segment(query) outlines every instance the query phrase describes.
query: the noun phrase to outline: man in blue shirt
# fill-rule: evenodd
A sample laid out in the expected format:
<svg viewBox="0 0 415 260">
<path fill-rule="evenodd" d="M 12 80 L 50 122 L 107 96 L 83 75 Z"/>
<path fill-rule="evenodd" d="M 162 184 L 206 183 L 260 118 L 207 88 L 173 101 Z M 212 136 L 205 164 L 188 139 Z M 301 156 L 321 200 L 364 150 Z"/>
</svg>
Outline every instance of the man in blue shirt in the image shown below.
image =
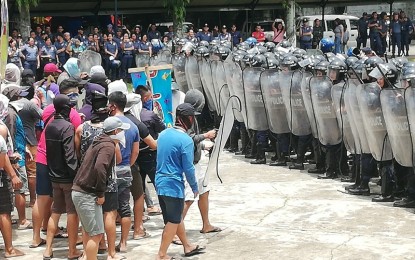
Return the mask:
<svg viewBox="0 0 415 260">
<path fill-rule="evenodd" d="M 398 13 L 395 12 L 393 15 L 393 20 L 391 21 L 390 28 L 390 32 L 392 43 L 392 58 L 396 57 L 395 56 L 395 48 L 396 46 L 398 50 L 397 55 L 400 56 L 401 54 L 401 26 L 402 28 L 401 22 L 400 22 Z"/>
<path fill-rule="evenodd" d="M 313 29 L 311 26 L 310 27 L 308 22 L 309 22 L 307 18 L 303 18 L 303 23 L 299 30 L 300 40 L 300 48 L 305 50 L 310 49 L 311 49 L 312 46 L 311 45 Z"/>
<path fill-rule="evenodd" d="M 139 132 L 137 126 L 129 119 L 124 115 L 124 111 L 127 101 L 126 95 L 119 91 L 117 91 L 110 94 L 108 98 L 109 103 L 108 107 L 110 111 L 110 115 L 119 117 L 123 123 L 130 124 L 130 129 L 123 131 L 121 135 L 125 135 L 120 142 L 120 148 L 122 157 L 122 161 L 117 164 L 115 169 L 117 177 L 118 193 L 118 212 L 121 218 L 121 238 L 120 242 L 116 247 L 116 252 L 126 252 L 127 248 L 127 241 L 131 224 L 131 208 L 129 203 L 130 199 L 130 189 L 132 178 L 131 167 L 135 162 L 138 156 L 139 150 Z"/>
<path fill-rule="evenodd" d="M 198 185 L 195 176 L 195 169 L 193 164 L 194 156 L 194 144 L 192 138 L 185 133 L 193 126 L 195 112 L 194 107 L 187 103 L 183 103 L 176 108 L 176 122 L 174 128 L 169 128 L 161 133 L 158 140 L 157 165 L 155 184 L 158 197 L 165 225 L 163 232 L 162 239 L 158 254 L 157 259 L 171 259 L 167 255 L 167 251 L 169 246 L 173 240 L 174 235 L 177 233 L 184 247 L 184 252 L 186 257 L 200 253 L 204 249 L 196 245 L 191 245 L 187 239 L 184 226 L 182 220 L 182 213 L 184 205 L 185 190 L 183 174 L 184 173 L 188 182 L 191 187 L 195 197 L 198 195 Z"/>
<path fill-rule="evenodd" d="M 366 47 L 367 43 L 368 36 L 368 32 L 367 31 L 369 22 L 368 19 L 368 15 L 365 11 L 362 15 L 362 16 L 358 21 L 358 29 L 357 46 L 360 50 L 361 45 L 363 45 L 363 47 Z"/>
<path fill-rule="evenodd" d="M 209 32 L 209 27 L 207 23 L 205 24 L 204 25 L 203 30 L 202 32 L 198 32 L 196 37 L 200 40 L 198 41 L 206 41 L 210 43 L 213 39 L 213 36 L 211 32 Z"/>
<path fill-rule="evenodd" d="M 230 35 L 231 33 L 232 41 L 233 46 L 237 46 L 238 44 L 242 42 L 242 36 L 239 30 L 238 32 L 235 24 L 233 26 L 232 24 Z"/>
<path fill-rule="evenodd" d="M 155 24 L 153 24 L 151 25 L 151 29 L 148 33 L 148 37 L 150 42 L 152 41 L 150 40 L 157 39 L 161 39 L 161 34 L 157 29 Z"/>
</svg>

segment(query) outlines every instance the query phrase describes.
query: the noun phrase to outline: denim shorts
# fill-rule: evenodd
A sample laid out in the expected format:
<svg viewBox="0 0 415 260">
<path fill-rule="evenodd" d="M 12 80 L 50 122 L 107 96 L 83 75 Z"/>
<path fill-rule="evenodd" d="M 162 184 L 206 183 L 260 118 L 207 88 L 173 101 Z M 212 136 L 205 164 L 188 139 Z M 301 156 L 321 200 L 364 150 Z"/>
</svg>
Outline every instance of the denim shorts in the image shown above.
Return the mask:
<svg viewBox="0 0 415 260">
<path fill-rule="evenodd" d="M 27 167 L 23 166 L 18 169 L 16 169 L 16 173 L 19 178 L 22 182 L 23 185 L 21 189 L 17 190 L 15 190 L 15 193 L 22 194 L 23 194 L 29 191 L 28 188 L 28 179 L 27 175 L 26 168 Z"/>
</svg>

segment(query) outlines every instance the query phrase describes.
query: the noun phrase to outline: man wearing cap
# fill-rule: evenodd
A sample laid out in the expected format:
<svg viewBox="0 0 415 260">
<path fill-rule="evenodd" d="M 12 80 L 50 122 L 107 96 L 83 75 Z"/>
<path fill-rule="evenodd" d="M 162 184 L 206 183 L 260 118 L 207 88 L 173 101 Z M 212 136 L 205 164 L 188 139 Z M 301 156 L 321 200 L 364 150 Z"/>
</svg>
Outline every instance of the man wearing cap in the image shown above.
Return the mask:
<svg viewBox="0 0 415 260">
<path fill-rule="evenodd" d="M 78 160 L 76 155 L 74 138 L 75 128 L 69 121 L 70 113 L 72 109 L 70 105 L 72 100 L 66 95 L 59 94 L 54 100 L 53 103 L 55 110 L 54 120 L 46 126 L 45 133 L 47 161 L 49 172 L 49 177 L 52 183 L 53 195 L 53 200 L 52 213 L 48 223 L 47 234 L 46 248 L 43 254 L 44 259 L 46 258 L 50 259 L 53 257 L 52 244 L 61 214 L 67 213 L 67 221 L 68 243 L 69 247 L 68 258 L 72 259 L 81 255 L 81 253 L 76 247 L 79 220 L 71 196 L 72 185 L 77 172 Z"/>
<path fill-rule="evenodd" d="M 15 93 L 10 100 L 10 105 L 18 114 L 22 121 L 23 126 L 26 140 L 26 145 L 30 159 L 26 160 L 25 165 L 27 173 L 28 181 L 28 187 L 30 194 L 30 200 L 32 207 L 36 198 L 36 162 L 37 146 L 38 142 L 36 136 L 35 126 L 38 121 L 42 119 L 42 115 L 43 111 L 33 102 L 28 100 L 29 99 L 20 97 L 27 97 L 27 92 L 20 91 L 20 88 L 14 87 L 16 89 Z"/>
<path fill-rule="evenodd" d="M 148 37 L 150 42 L 154 39 L 160 39 L 161 37 L 161 33 L 157 30 L 155 29 L 157 29 L 155 24 L 151 24 L 151 28 L 149 32 L 148 33 Z"/>
<path fill-rule="evenodd" d="M 302 25 L 299 30 L 300 42 L 300 48 L 305 50 L 310 49 L 311 49 L 312 45 L 312 39 L 313 27 L 309 26 L 309 22 L 307 18 L 304 18 L 302 22 L 303 22 Z"/>
<path fill-rule="evenodd" d="M 264 42 L 265 40 L 265 35 L 261 27 L 262 26 L 258 24 L 257 26 L 256 24 L 255 30 L 252 34 L 252 38 L 253 37 L 259 42 Z"/>
<path fill-rule="evenodd" d="M 233 46 L 237 46 L 238 44 L 242 42 L 242 36 L 240 32 L 241 31 L 237 31 L 237 28 L 235 24 L 233 24 L 231 28 L 231 32 L 230 32 L 232 40 L 232 42 Z"/>
<path fill-rule="evenodd" d="M 367 43 L 368 35 L 368 27 L 369 23 L 368 18 L 368 14 L 365 12 L 364 11 L 361 18 L 359 18 L 357 26 L 358 31 L 357 44 L 357 48 L 361 49 L 361 45 L 363 45 L 363 47 L 366 47 Z"/>
<path fill-rule="evenodd" d="M 185 229 L 182 220 L 182 213 L 184 206 L 185 191 L 183 173 L 185 174 L 187 181 L 191 187 L 195 198 L 198 194 L 198 185 L 195 176 L 195 169 L 193 164 L 194 156 L 194 142 L 186 132 L 191 128 L 195 119 L 195 111 L 192 105 L 185 103 L 177 106 L 175 127 L 167 129 L 161 133 L 158 140 L 157 165 L 155 184 L 165 226 L 163 231 L 161 244 L 158 252 L 157 259 L 172 259 L 166 254 L 176 232 L 184 247 L 184 252 L 186 257 L 201 253 L 203 249 L 197 245 L 192 245 L 187 239 Z"/>
<path fill-rule="evenodd" d="M 229 41 L 229 43 L 232 39 L 231 34 L 227 32 L 227 28 L 226 25 L 223 25 L 222 28 L 222 32 L 219 34 L 218 39 L 221 41 Z"/>
<path fill-rule="evenodd" d="M 125 94 L 119 91 L 109 94 L 109 102 L 108 106 L 110 115 L 119 117 L 122 122 L 130 125 L 130 129 L 125 131 L 125 139 L 120 142 L 120 146 L 122 157 L 122 161 L 118 163 L 115 170 L 117 175 L 118 195 L 118 212 L 121 218 L 121 239 L 119 245 L 117 245 L 116 250 L 120 252 L 125 252 L 127 249 L 127 243 L 129 232 L 131 225 L 131 208 L 129 203 L 130 199 L 130 188 L 132 180 L 131 166 L 134 164 L 138 156 L 139 150 L 139 132 L 136 125 L 124 115 L 124 110 L 126 106 L 127 99 Z"/>
<path fill-rule="evenodd" d="M 141 41 L 142 34 L 141 31 L 141 25 L 135 25 L 134 30 L 132 33 L 136 35 L 138 41 Z"/>
<path fill-rule="evenodd" d="M 80 44 L 85 44 L 87 41 L 86 36 L 84 34 L 84 30 L 83 26 L 80 26 L 79 30 L 78 28 L 78 33 L 74 38 L 79 40 L 82 43 Z"/>
<path fill-rule="evenodd" d="M 168 28 L 168 30 L 165 34 L 165 36 L 166 36 L 170 39 L 168 40 L 172 40 L 174 36 L 174 29 L 172 25 L 171 24 Z"/>
<path fill-rule="evenodd" d="M 84 247 L 86 259 L 96 259 L 99 245 L 104 233 L 103 208 L 102 207 L 105 201 L 105 192 L 107 188 L 107 182 L 111 177 L 115 165 L 116 149 L 116 144 L 125 139 L 124 131 L 129 129 L 130 125 L 122 122 L 118 117 L 109 117 L 103 123 L 103 132 L 94 139 L 89 147 L 84 154 L 83 161 L 74 180 L 72 191 L 72 198 L 77 212 L 80 218 L 83 229 L 83 235 Z"/>
<path fill-rule="evenodd" d="M 37 95 L 39 98 L 41 102 L 41 107 L 43 108 L 47 106 L 48 105 L 52 104 L 53 99 L 58 93 L 59 95 L 59 87 L 56 83 L 56 80 L 61 72 L 63 72 L 56 66 L 58 65 L 51 63 L 49 63 L 45 65 L 44 70 L 44 80 L 42 84 L 37 90 Z"/>
<path fill-rule="evenodd" d="M 22 121 L 17 112 L 19 111 L 9 102 L 8 110 L 8 114 L 4 120 L 3 120 L 9 130 L 14 150 L 13 151 L 13 155 L 9 155 L 9 157 L 13 167 L 23 184 L 22 188 L 15 191 L 15 205 L 18 212 L 19 220 L 18 225 L 18 229 L 22 229 L 31 228 L 32 226 L 31 222 L 26 219 L 26 198 L 25 193 L 28 192 L 28 179 L 25 166 L 26 150 L 26 137 Z M 11 101 L 16 101 L 22 97 L 27 96 L 27 92 L 22 91 L 18 85 L 11 84 L 3 90 L 3 94 Z"/>
<path fill-rule="evenodd" d="M 198 41 L 206 41 L 210 43 L 213 39 L 213 36 L 211 32 L 209 32 L 209 27 L 207 23 L 205 23 L 203 29 L 203 31 L 197 33 L 196 37 L 200 40 Z"/>
<path fill-rule="evenodd" d="M 390 24 L 390 30 L 389 28 L 390 35 L 392 42 L 392 58 L 396 57 L 395 56 L 395 50 L 397 46 L 397 55 L 400 56 L 401 54 L 401 46 L 402 48 L 401 41 L 401 30 L 402 26 L 401 22 L 399 18 L 399 14 L 395 12 L 394 14 L 393 12 L 393 18 Z"/>
</svg>

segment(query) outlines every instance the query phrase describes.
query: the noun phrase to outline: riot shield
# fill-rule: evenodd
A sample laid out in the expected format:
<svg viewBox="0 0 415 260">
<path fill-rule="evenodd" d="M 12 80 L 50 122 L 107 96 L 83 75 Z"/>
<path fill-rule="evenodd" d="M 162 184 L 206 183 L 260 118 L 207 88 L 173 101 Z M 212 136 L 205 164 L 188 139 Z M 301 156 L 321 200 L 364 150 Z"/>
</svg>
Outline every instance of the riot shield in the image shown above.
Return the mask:
<svg viewBox="0 0 415 260">
<path fill-rule="evenodd" d="M 331 91 L 332 87 L 332 83 L 330 79 L 326 76 L 322 77 L 318 77 L 314 76 L 310 80 L 311 99 L 314 110 L 318 131 L 319 139 L 320 143 L 324 145 L 338 145 L 341 141 L 341 135 L 340 130 L 338 126 L 336 116 L 332 102 Z"/>
<path fill-rule="evenodd" d="M 404 93 L 406 94 L 404 96 L 405 100 L 407 113 L 409 125 L 409 129 L 411 136 L 412 145 L 412 149 L 411 153 L 413 157 L 413 162 L 415 162 L 414 154 L 415 148 L 415 89 L 411 87 L 407 87 L 409 88 L 406 88 Z"/>
<path fill-rule="evenodd" d="M 384 119 L 394 158 L 401 165 L 407 167 L 413 167 L 412 154 L 412 142 L 410 133 L 406 107 L 404 96 L 405 96 L 405 89 L 383 89 L 380 94 L 381 105 Z"/>
<path fill-rule="evenodd" d="M 175 122 L 176 114 L 176 110 L 179 105 L 183 103 L 184 103 L 185 95 L 186 94 L 179 90 L 172 90 L 172 108 L 173 118 L 173 122 Z"/>
<path fill-rule="evenodd" d="M 228 102 L 230 95 L 229 86 L 228 86 L 225 73 L 224 62 L 220 61 L 215 61 L 216 65 L 216 71 L 213 71 L 213 75 L 216 75 L 216 79 L 218 94 L 219 92 L 219 97 L 218 101 L 222 117 L 224 114 L 226 109 L 226 105 Z"/>
<path fill-rule="evenodd" d="M 283 100 L 286 107 L 288 124 L 292 133 L 298 136 L 302 136 L 311 134 L 311 128 L 308 117 L 301 90 L 302 72 L 298 71 L 282 71 L 279 73 L 278 80 L 280 83 Z"/>
<path fill-rule="evenodd" d="M 200 68 L 200 74 L 202 79 L 203 85 L 203 89 L 206 95 L 207 101 L 209 108 L 210 111 L 218 111 L 215 96 L 215 90 L 214 90 L 212 78 L 210 66 L 210 60 L 204 58 L 199 62 Z"/>
<path fill-rule="evenodd" d="M 301 83 L 301 90 L 303 98 L 304 103 L 309 121 L 311 129 L 312 134 L 314 138 L 318 138 L 318 131 L 316 123 L 316 119 L 315 117 L 314 110 L 311 99 L 310 85 L 310 81 L 313 76 L 310 72 L 304 72 Z"/>
<path fill-rule="evenodd" d="M 388 137 L 380 100 L 381 87 L 376 83 L 360 84 L 357 89 L 357 96 L 359 105 L 362 115 L 362 121 L 366 131 L 366 136 L 370 150 L 375 160 L 382 161 L 391 160 L 393 157 L 390 142 Z"/>
<path fill-rule="evenodd" d="M 217 62 L 211 59 L 210 60 L 209 64 L 210 66 L 210 70 L 211 80 L 213 88 L 212 95 L 213 93 L 213 98 L 215 99 L 216 109 L 217 112 L 220 116 L 222 113 L 220 106 L 219 94 L 220 88 L 218 85 L 217 81 L 217 77 L 216 72 Z"/>
<path fill-rule="evenodd" d="M 241 114 L 243 121 L 239 121 L 241 122 L 245 122 L 243 123 L 247 124 L 247 114 L 245 104 L 245 97 L 243 81 L 243 74 L 242 69 L 239 64 L 235 63 L 233 63 L 233 72 L 231 80 L 232 80 L 232 84 L 235 96 L 237 96 L 240 100 L 242 105 L 241 110 Z"/>
<path fill-rule="evenodd" d="M 150 58 L 149 54 L 145 53 L 139 53 L 135 55 L 136 66 L 138 67 L 142 67 L 149 66 L 150 64 Z"/>
<path fill-rule="evenodd" d="M 201 80 L 200 75 L 199 68 L 197 60 L 195 56 L 188 56 L 186 62 L 185 72 L 188 79 L 189 89 L 191 88 L 196 89 L 202 92 L 203 94 L 203 89 Z"/>
<path fill-rule="evenodd" d="M 174 73 L 174 78 L 179 87 L 179 89 L 185 93 L 187 92 L 188 88 L 188 86 L 185 73 L 185 68 L 186 58 L 184 54 L 174 54 L 172 58 L 173 69 Z"/>
<path fill-rule="evenodd" d="M 356 80 L 349 79 L 349 85 L 346 89 L 346 94 L 345 92 L 344 96 L 345 101 L 347 109 L 351 112 L 348 114 L 350 120 L 353 119 L 353 123 L 351 124 L 353 132 L 353 124 L 358 138 L 355 137 L 355 141 L 356 145 L 357 153 L 370 153 L 369 143 L 368 143 L 366 135 L 366 131 L 363 125 L 363 119 L 362 115 L 357 98 L 357 87 L 360 83 Z M 355 132 L 353 135 L 355 136 Z"/>
<path fill-rule="evenodd" d="M 243 87 L 245 95 L 245 104 L 247 119 L 246 125 L 248 129 L 262 131 L 269 129 L 268 124 L 263 98 L 260 86 L 260 77 L 262 70 L 262 68 L 248 67 L 243 70 Z"/>
<path fill-rule="evenodd" d="M 81 53 L 78 58 L 80 62 L 80 71 L 82 72 L 86 72 L 89 74 L 92 67 L 97 65 L 101 65 L 102 59 L 100 54 L 94 51 L 90 50 L 86 50 Z"/>
<path fill-rule="evenodd" d="M 232 76 L 236 67 L 232 59 L 232 55 L 229 55 L 225 61 L 223 65 L 224 65 L 224 68 L 227 86 L 228 86 L 229 94 L 231 96 L 237 96 L 235 92 L 234 86 L 233 83 Z M 234 113 L 235 119 L 239 122 L 243 122 L 243 118 L 242 114 L 240 110 L 240 106 L 237 99 L 233 98 L 232 97 L 231 102 L 231 103 L 234 109 Z M 239 100 L 241 100 L 239 96 Z"/>
<path fill-rule="evenodd" d="M 344 105 L 347 112 L 348 119 L 354 141 L 355 149 L 355 154 L 361 154 L 363 149 L 362 147 L 360 133 L 358 132 L 362 132 L 363 138 L 365 139 L 365 129 L 358 128 L 357 124 L 360 124 L 361 119 L 360 110 L 357 103 L 356 95 L 356 91 L 357 85 L 355 81 L 351 79 L 348 79 L 346 87 L 343 94 L 344 98 Z M 368 149 L 367 140 L 363 141 L 366 142 L 366 148 L 365 153 L 370 153 L 370 150 Z M 355 112 L 356 106 L 357 110 Z M 358 113 L 358 115 L 355 114 Z"/>
<path fill-rule="evenodd" d="M 343 142 L 347 150 L 348 151 L 353 154 L 356 154 L 356 150 L 355 140 L 352 132 L 351 125 L 349 117 L 349 111 L 346 106 L 344 98 L 345 93 L 347 85 L 344 81 L 333 86 L 331 94 L 332 95 L 333 105 L 335 109 L 338 125 L 342 135 Z"/>
<path fill-rule="evenodd" d="M 283 100 L 280 82 L 279 79 L 279 73 L 277 69 L 269 69 L 264 71 L 261 75 L 260 80 L 262 95 L 264 100 L 265 108 L 269 126 L 270 131 L 276 134 L 290 133 L 287 117 L 287 112 L 286 107 Z"/>
</svg>

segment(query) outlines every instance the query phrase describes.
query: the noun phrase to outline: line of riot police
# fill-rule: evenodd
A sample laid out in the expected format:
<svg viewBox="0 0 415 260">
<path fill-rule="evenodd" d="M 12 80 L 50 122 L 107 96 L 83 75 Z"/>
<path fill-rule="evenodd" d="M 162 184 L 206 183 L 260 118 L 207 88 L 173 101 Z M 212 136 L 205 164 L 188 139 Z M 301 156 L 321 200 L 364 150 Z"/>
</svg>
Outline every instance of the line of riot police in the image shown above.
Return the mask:
<svg viewBox="0 0 415 260">
<path fill-rule="evenodd" d="M 307 168 L 309 173 L 316 173 L 320 179 L 334 179 L 340 177 L 342 181 L 355 182 L 345 188 L 347 192 L 354 195 L 370 195 L 369 182 L 372 177 L 380 176 L 381 194 L 371 200 L 378 202 L 395 201 L 395 206 L 415 207 L 414 145 L 415 141 L 415 62 L 409 62 L 402 56 L 387 62 L 376 56 L 363 54 L 348 56 L 329 53 L 324 54 L 315 50 L 306 51 L 293 47 L 289 41 L 283 41 L 278 45 L 271 43 L 256 43 L 255 39 L 249 38 L 234 49 L 228 43 L 219 41 L 192 43 L 188 42 L 182 45 L 183 54 L 176 54 L 185 60 L 184 71 L 187 89 L 198 89 L 204 93 L 210 113 L 220 118 L 225 113 L 227 104 L 233 106 L 235 122 L 229 140 L 229 151 L 252 159 L 251 164 L 267 164 L 266 151 L 275 151 L 275 155 L 271 157 L 270 166 L 287 166 L 291 169 L 303 170 L 307 159 L 306 152 L 311 151 L 308 160 L 316 166 Z M 296 153 L 295 161 L 290 155 Z M 404 200 L 394 201 L 405 196 Z"/>
</svg>

